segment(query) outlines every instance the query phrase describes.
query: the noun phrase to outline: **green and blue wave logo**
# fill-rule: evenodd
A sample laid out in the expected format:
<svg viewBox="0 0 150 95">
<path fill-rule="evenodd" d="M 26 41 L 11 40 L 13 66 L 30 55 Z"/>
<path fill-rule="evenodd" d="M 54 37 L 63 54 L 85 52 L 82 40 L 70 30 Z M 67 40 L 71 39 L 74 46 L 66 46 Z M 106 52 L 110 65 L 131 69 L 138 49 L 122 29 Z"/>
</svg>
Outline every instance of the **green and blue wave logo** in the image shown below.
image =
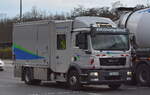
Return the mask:
<svg viewBox="0 0 150 95">
<path fill-rule="evenodd" d="M 46 57 L 44 57 L 40 56 L 34 53 L 27 49 L 23 48 L 23 47 L 16 44 L 13 44 L 13 51 L 15 55 L 15 59 L 22 60 L 31 60 L 42 59 Z"/>
</svg>

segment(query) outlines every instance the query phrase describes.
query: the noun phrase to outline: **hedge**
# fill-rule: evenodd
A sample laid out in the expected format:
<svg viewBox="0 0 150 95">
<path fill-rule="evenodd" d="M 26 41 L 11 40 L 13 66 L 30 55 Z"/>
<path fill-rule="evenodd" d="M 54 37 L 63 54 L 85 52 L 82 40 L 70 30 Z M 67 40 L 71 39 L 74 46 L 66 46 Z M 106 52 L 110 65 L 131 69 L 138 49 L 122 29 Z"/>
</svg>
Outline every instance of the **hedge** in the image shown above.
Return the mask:
<svg viewBox="0 0 150 95">
<path fill-rule="evenodd" d="M 9 47 L 5 48 L 1 48 L 0 51 L 0 58 L 3 59 L 12 59 L 12 49 Z"/>
</svg>

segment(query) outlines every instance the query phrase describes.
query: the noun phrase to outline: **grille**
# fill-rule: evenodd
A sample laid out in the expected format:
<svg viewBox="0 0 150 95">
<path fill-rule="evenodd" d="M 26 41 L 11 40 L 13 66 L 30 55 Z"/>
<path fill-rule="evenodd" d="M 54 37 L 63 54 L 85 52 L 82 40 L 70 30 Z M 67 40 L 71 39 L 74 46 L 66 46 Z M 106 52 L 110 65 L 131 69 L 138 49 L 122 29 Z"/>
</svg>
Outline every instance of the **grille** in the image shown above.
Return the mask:
<svg viewBox="0 0 150 95">
<path fill-rule="evenodd" d="M 121 66 L 126 64 L 126 58 L 101 58 L 99 59 L 100 61 L 100 65 L 105 66 Z"/>
</svg>

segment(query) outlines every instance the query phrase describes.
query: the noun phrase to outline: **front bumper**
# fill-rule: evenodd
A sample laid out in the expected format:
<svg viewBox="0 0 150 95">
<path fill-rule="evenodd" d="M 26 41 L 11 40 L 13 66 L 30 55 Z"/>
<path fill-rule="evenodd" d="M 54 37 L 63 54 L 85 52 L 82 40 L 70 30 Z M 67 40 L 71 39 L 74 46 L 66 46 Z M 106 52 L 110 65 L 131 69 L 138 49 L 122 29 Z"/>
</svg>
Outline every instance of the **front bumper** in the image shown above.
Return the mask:
<svg viewBox="0 0 150 95">
<path fill-rule="evenodd" d="M 129 75 L 126 73 L 131 71 L 127 69 L 124 70 L 82 70 L 82 74 L 80 74 L 80 80 L 81 84 L 120 84 L 125 83 L 131 81 L 131 75 Z M 99 74 L 91 75 L 90 74 L 91 72 L 95 72 L 96 74 L 96 72 Z"/>
</svg>

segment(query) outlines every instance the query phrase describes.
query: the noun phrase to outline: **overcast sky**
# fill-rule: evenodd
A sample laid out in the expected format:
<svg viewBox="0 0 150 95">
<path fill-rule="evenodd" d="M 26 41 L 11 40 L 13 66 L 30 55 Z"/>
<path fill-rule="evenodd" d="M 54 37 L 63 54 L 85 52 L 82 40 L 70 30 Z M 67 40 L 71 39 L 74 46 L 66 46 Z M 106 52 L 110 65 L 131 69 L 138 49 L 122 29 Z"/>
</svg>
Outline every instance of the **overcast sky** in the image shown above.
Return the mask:
<svg viewBox="0 0 150 95">
<path fill-rule="evenodd" d="M 134 6 L 138 4 L 145 4 L 150 1 L 150 0 L 23 0 L 23 12 L 27 12 L 27 11 L 31 10 L 32 7 L 35 6 L 39 9 L 42 10 L 46 10 L 48 12 L 54 13 L 54 15 L 57 11 L 57 13 L 68 12 L 73 9 L 73 8 L 78 6 L 81 5 L 85 7 L 85 8 L 98 7 L 109 6 L 109 7 L 111 6 L 113 2 L 117 1 L 121 1 L 122 4 L 126 6 Z M 0 0 L 0 16 L 6 16 L 7 13 L 7 17 L 12 17 L 17 15 L 18 13 L 19 15 L 19 1 L 21 0 Z"/>
</svg>

